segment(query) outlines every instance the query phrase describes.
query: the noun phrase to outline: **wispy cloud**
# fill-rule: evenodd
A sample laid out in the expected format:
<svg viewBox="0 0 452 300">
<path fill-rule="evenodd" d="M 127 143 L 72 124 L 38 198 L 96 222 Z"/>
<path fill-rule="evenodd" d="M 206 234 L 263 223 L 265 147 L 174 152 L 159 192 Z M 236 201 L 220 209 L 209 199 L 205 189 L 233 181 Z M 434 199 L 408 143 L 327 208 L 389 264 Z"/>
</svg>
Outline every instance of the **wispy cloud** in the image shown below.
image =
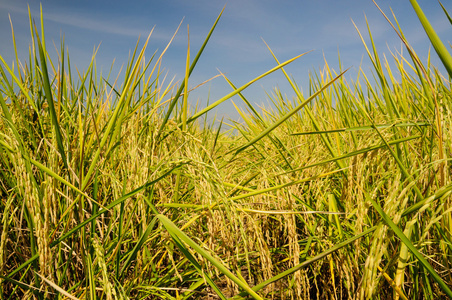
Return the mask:
<svg viewBox="0 0 452 300">
<path fill-rule="evenodd" d="M 139 36 L 147 36 L 152 30 L 155 25 L 156 28 L 159 24 L 154 24 L 151 26 L 145 26 L 141 24 L 130 15 L 122 17 L 121 19 L 107 13 L 91 13 L 86 9 L 83 14 L 71 11 L 71 12 L 53 8 L 54 9 L 44 9 L 43 16 L 45 21 L 49 21 L 68 26 L 80 29 L 126 37 L 136 38 Z M 25 3 L 18 3 L 23 1 L 18 1 L 13 4 L 9 2 L 0 2 L 0 8 L 10 12 L 29 15 Z M 170 32 L 168 28 L 158 28 L 158 30 L 154 30 L 152 37 L 153 39 L 166 40 L 174 34 L 174 32 Z M 35 9 L 31 9 L 31 13 L 34 18 L 39 18 L 39 12 Z"/>
<path fill-rule="evenodd" d="M 114 22 L 103 19 L 96 18 L 93 16 L 79 16 L 71 14 L 60 14 L 46 13 L 44 16 L 45 20 L 55 22 L 61 24 L 72 26 L 78 28 L 112 34 L 131 37 L 136 37 L 140 35 L 144 35 L 149 33 L 152 28 L 147 32 L 141 28 L 127 27 L 122 25 L 118 25 L 118 22 Z"/>
</svg>

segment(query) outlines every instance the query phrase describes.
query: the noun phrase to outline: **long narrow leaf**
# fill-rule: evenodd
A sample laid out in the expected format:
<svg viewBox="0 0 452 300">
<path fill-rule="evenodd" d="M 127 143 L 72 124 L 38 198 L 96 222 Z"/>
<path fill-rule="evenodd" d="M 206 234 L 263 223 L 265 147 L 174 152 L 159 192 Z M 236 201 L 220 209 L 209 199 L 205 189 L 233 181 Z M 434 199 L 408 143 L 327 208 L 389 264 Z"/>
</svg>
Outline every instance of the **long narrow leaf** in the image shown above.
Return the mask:
<svg viewBox="0 0 452 300">
<path fill-rule="evenodd" d="M 329 255 L 348 245 L 357 240 L 376 230 L 377 226 L 373 226 L 375 227 L 370 228 L 363 232 L 345 241 L 338 244 L 327 250 L 285 271 L 257 285 L 253 287 L 253 291 L 258 291 L 262 289 L 266 286 L 283 278 L 303 268 L 308 266 L 317 261 L 324 258 Z M 246 296 L 242 293 L 237 296 Z"/>
<path fill-rule="evenodd" d="M 180 167 L 185 163 L 176 166 L 167 171 L 156 179 L 149 182 L 117 199 L 105 207 L 105 209 L 102 209 L 73 228 L 56 240 L 51 243 L 51 247 L 56 245 L 68 238 L 87 224 L 94 220 L 103 214 L 107 212 L 112 208 L 122 203 L 126 200 L 138 193 L 152 186 L 173 172 Z"/>
<path fill-rule="evenodd" d="M 372 130 L 376 128 L 402 127 L 417 126 L 429 126 L 430 124 L 426 122 L 420 122 L 412 123 L 414 122 L 409 122 L 407 123 L 387 124 L 367 125 L 352 127 L 346 128 L 342 128 L 330 130 L 320 131 L 314 131 L 300 132 L 290 134 L 292 135 L 307 135 L 314 134 L 327 133 L 342 132 L 363 131 Z"/>
<path fill-rule="evenodd" d="M 303 56 L 308 53 L 304 53 L 299 55 L 280 64 L 250 81 L 239 88 L 228 94 L 195 114 L 187 120 L 187 124 L 194 121 L 220 104 L 237 94 L 244 90 L 252 84 L 270 74 L 289 64 L 299 58 Z"/>
<path fill-rule="evenodd" d="M 370 202 L 374 208 L 380 215 L 383 220 L 399 238 L 407 247 L 418 260 L 429 274 L 438 284 L 448 297 L 452 298 L 452 291 L 448 285 L 447 285 L 433 268 L 424 257 L 417 249 L 413 244 L 405 235 L 403 232 L 392 220 L 383 210 L 380 205 L 376 202 L 365 192 L 366 200 Z"/>
<path fill-rule="evenodd" d="M 418 18 L 422 25 L 436 52 L 441 60 L 448 73 L 452 78 L 452 57 L 443 43 L 433 28 L 416 0 L 410 0 L 410 2 L 418 17 Z"/>
<path fill-rule="evenodd" d="M 198 254 L 203 256 L 206 259 L 213 265 L 223 274 L 233 281 L 238 285 L 247 293 L 255 299 L 262 299 L 259 295 L 252 290 L 247 284 L 238 278 L 227 268 L 220 262 L 212 256 L 205 250 L 198 245 L 165 216 L 163 215 L 156 215 L 168 231 L 172 233 L 195 250 Z"/>
<path fill-rule="evenodd" d="M 275 129 L 309 103 L 329 86 L 344 74 L 348 70 L 346 70 L 329 82 L 307 99 L 281 118 L 278 121 L 271 125 L 259 135 L 249 142 L 236 150 L 236 155 L 269 134 L 269 133 Z M 288 63 L 284 63 L 280 65 L 277 67 L 280 68 Z M 235 91 L 237 93 L 242 90 L 239 89 Z"/>
<path fill-rule="evenodd" d="M 46 96 L 49 112 L 55 132 L 57 143 L 58 149 L 61 156 L 64 164 L 66 168 L 68 167 L 67 162 L 65 151 L 63 143 L 63 138 L 57 116 L 52 95 L 52 91 L 49 80 L 47 66 L 47 62 L 46 55 L 47 55 L 44 42 L 41 43 L 40 39 L 35 26 L 35 31 L 36 39 L 38 43 L 38 47 L 42 70 L 41 71 L 43 82 L 44 91 Z"/>
<path fill-rule="evenodd" d="M 198 52 L 190 66 L 189 73 L 188 71 L 189 76 L 190 76 L 197 63 L 207 44 L 222 15 L 225 8 L 224 6 L 222 10 L 223 11 L 221 11 L 210 30 Z M 185 86 L 185 80 L 184 80 L 175 95 L 172 101 L 169 106 L 158 132 L 158 136 L 162 132 L 164 127 L 165 127 L 172 112 Z"/>
</svg>

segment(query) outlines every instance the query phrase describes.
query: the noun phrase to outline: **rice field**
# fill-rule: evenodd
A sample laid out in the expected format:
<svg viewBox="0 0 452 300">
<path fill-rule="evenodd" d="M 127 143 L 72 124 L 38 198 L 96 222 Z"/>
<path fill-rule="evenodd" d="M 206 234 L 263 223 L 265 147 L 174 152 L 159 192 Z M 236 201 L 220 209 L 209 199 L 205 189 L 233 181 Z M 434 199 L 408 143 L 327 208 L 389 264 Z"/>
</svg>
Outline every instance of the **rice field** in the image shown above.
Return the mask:
<svg viewBox="0 0 452 300">
<path fill-rule="evenodd" d="M 85 74 L 74 71 L 62 44 L 58 60 L 52 61 L 46 49 L 43 18 L 35 24 L 30 16 L 31 45 L 28 61 L 9 64 L 0 56 L 0 299 L 443 299 L 452 298 L 452 180 L 452 111 L 450 43 L 446 46 L 439 40 L 415 0 L 410 0 L 432 43 L 448 74 L 443 74 L 429 61 L 423 62 L 405 39 L 395 17 L 387 18 L 406 47 L 406 55 L 380 56 L 373 42 L 371 28 L 356 28 L 374 68 L 370 71 L 360 70 L 352 80 L 346 70 L 332 70 L 326 61 L 323 70 L 311 74 L 308 93 L 304 93 L 283 68 L 304 54 L 281 62 L 269 47 L 276 66 L 242 86 L 234 86 L 233 79 L 221 74 L 231 87 L 231 93 L 203 108 L 189 106 L 188 80 L 220 18 L 220 14 L 202 45 L 188 45 L 185 78 L 180 82 L 170 81 L 163 75 L 161 63 L 167 49 L 147 60 L 143 57 L 151 34 L 142 49 L 136 48 L 121 78 L 99 76 L 94 58 Z M 240 93 L 249 86 L 272 72 L 283 72 L 297 97 L 288 100 L 278 88 L 269 93 L 271 105 L 260 110 Z M 234 104 L 243 121 L 219 120 L 207 122 L 206 114 L 235 95 L 243 102 Z"/>
</svg>

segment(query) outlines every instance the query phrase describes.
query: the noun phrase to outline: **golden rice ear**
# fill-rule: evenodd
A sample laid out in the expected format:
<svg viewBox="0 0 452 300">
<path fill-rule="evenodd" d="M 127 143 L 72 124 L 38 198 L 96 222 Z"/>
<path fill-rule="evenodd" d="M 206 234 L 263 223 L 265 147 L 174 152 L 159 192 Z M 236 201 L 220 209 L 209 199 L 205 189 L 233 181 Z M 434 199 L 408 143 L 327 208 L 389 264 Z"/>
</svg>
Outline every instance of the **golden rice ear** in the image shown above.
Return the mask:
<svg viewBox="0 0 452 300">
<path fill-rule="evenodd" d="M 202 108 L 190 104 L 188 80 L 221 15 L 216 20 L 195 59 L 191 60 L 192 43 L 187 48 L 184 81 L 167 81 L 161 70 L 162 59 L 175 36 L 169 37 L 166 49 L 147 60 L 144 55 L 149 38 L 142 49 L 136 46 L 126 67 L 122 84 L 98 73 L 94 53 L 86 73 L 72 72 L 69 56 L 62 41 L 57 61 L 52 61 L 45 44 L 42 11 L 41 26 L 35 26 L 30 14 L 31 45 L 28 62 L 23 64 L 16 58 L 18 68 L 8 65 L 0 54 L 0 299 L 55 298 L 56 293 L 71 299 L 150 299 L 265 298 L 308 299 L 321 297 L 364 299 L 384 298 L 407 299 L 451 296 L 449 271 L 452 248 L 452 170 L 449 166 L 452 148 L 452 116 L 450 82 L 428 60 L 424 63 L 409 45 L 396 20 L 390 23 L 409 50 L 407 57 L 398 52 L 382 55 L 372 37 L 371 26 L 367 24 L 368 40 L 358 30 L 372 67 L 370 72 L 359 67 L 356 73 L 337 71 L 325 60 L 324 68 L 310 73 L 306 94 L 286 71 L 286 66 L 304 54 L 280 63 L 272 49 L 268 48 L 277 66 L 238 87 L 225 74 L 219 73 L 232 88 L 232 92 Z M 277 88 L 267 93 L 270 105 L 258 107 L 242 92 L 250 85 L 273 72 L 282 71 L 291 86 L 292 98 Z M 240 96 L 233 104 L 243 120 L 222 120 L 217 128 L 199 120 L 234 96 Z"/>
</svg>

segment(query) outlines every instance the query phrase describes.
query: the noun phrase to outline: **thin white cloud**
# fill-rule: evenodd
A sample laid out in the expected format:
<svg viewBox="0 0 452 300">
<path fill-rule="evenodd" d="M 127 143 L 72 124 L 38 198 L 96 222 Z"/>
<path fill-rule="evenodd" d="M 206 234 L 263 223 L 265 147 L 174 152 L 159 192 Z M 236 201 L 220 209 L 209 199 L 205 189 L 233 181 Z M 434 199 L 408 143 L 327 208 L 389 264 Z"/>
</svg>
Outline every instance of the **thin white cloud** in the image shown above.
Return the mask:
<svg viewBox="0 0 452 300">
<path fill-rule="evenodd" d="M 70 14 L 62 15 L 64 14 L 44 13 L 44 19 L 50 21 L 83 29 L 124 36 L 133 37 L 142 36 L 149 33 L 152 29 L 150 27 L 148 32 L 140 28 L 126 27 L 118 24 L 118 22 L 112 22 L 93 17 L 81 16 Z"/>
<path fill-rule="evenodd" d="M 106 14 L 98 15 L 100 14 L 80 14 L 59 10 L 51 10 L 44 7 L 43 10 L 44 21 L 49 21 L 64 25 L 71 26 L 76 28 L 128 37 L 138 38 L 138 36 L 145 37 L 152 31 L 153 25 L 146 28 L 143 26 L 131 26 L 126 23 L 132 23 L 132 17 L 122 19 L 118 21 L 118 19 Z M 25 4 L 19 1 L 15 4 L 0 2 L 0 8 L 6 11 L 11 12 L 28 15 L 28 11 Z M 152 34 L 151 38 L 165 41 L 175 33 L 166 29 L 156 28 Z M 40 12 L 33 9 L 31 9 L 32 16 L 36 19 L 40 17 Z M 176 30 L 178 23 L 173 29 Z"/>
</svg>

